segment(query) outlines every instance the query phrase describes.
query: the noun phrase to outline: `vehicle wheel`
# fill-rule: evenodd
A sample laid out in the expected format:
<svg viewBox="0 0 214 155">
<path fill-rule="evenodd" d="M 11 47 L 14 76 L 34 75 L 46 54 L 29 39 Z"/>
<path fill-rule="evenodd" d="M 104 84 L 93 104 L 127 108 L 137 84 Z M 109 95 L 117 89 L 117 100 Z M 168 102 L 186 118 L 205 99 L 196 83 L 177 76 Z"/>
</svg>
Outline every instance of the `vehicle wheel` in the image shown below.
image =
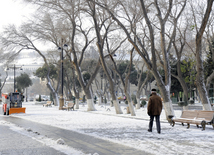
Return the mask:
<svg viewBox="0 0 214 155">
<path fill-rule="evenodd" d="M 6 115 L 9 115 L 9 109 L 6 110 Z"/>
</svg>

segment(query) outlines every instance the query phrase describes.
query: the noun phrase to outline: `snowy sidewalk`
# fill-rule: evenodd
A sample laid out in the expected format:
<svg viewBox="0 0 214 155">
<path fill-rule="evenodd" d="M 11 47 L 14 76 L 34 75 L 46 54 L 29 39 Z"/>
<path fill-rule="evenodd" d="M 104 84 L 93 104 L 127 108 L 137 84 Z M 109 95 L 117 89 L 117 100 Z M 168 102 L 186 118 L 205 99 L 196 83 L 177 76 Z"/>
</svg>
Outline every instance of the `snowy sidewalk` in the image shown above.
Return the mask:
<svg viewBox="0 0 214 155">
<path fill-rule="evenodd" d="M 101 106 L 95 105 L 97 111 L 87 112 L 87 105 L 84 106 L 80 105 L 80 109 L 73 111 L 62 111 L 58 110 L 58 107 L 42 107 L 42 105 L 36 105 L 33 103 L 24 103 L 22 107 L 26 107 L 26 114 L 11 115 L 11 116 L 25 119 L 59 128 L 78 132 L 79 133 L 119 144 L 125 145 L 135 149 L 137 149 L 147 153 L 148 154 L 168 155 L 181 154 L 199 154 L 201 155 L 214 154 L 214 150 L 212 146 L 214 146 L 214 131 L 211 125 L 207 125 L 205 131 L 201 131 L 201 128 L 197 128 L 195 125 L 191 125 L 189 129 L 179 124 L 176 124 L 175 127 L 171 127 L 167 122 L 165 118 L 165 114 L 164 109 L 161 115 L 161 134 L 157 134 L 154 122 L 153 133 L 148 133 L 148 123 L 149 118 L 146 112 L 146 108 L 142 108 L 136 111 L 136 116 L 130 116 L 130 114 L 126 114 L 125 106 L 121 108 L 125 114 L 116 115 L 115 112 L 114 107 L 105 106 Z M 175 114 L 178 118 L 182 112 L 179 110 L 175 110 Z M 107 111 L 108 107 L 110 110 Z M 89 152 L 92 153 L 97 153 L 95 152 Z"/>
<path fill-rule="evenodd" d="M 73 131 L 59 128 L 30 121 L 26 120 L 16 117 L 3 117 L 2 121 L 3 120 L 12 123 L 20 127 L 29 130 L 30 127 L 31 131 L 29 132 L 33 132 L 39 135 L 43 135 L 43 136 L 51 138 L 51 139 L 60 140 L 68 146 L 74 148 L 83 152 L 87 154 L 111 155 L 128 155 L 132 154 L 137 155 L 145 155 L 149 154 L 143 151 L 135 149 L 134 148 L 104 140 L 87 135 L 83 134 Z"/>
</svg>

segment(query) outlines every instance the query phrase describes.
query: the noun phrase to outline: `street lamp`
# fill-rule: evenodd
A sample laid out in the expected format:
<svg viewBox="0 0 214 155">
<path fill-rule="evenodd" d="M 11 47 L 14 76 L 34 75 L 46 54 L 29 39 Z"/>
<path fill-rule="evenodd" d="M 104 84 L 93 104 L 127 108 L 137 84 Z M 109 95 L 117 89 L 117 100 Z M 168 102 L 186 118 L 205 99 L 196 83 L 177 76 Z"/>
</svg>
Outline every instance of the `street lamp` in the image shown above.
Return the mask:
<svg viewBox="0 0 214 155">
<path fill-rule="evenodd" d="M 23 65 L 19 67 L 15 66 L 15 63 L 13 67 L 7 67 L 7 70 L 11 69 L 9 68 L 14 69 L 14 93 L 16 90 L 15 81 L 16 83 L 15 78 L 16 74 L 15 73 L 16 69 L 20 68 L 20 70 L 24 70 L 22 68 Z"/>
<path fill-rule="evenodd" d="M 63 105 L 64 105 L 63 90 L 63 80 L 64 82 L 63 78 L 64 80 L 63 75 L 63 57 L 64 59 L 63 54 L 63 50 L 67 50 L 68 46 L 67 44 L 63 44 L 65 45 L 62 47 L 58 47 L 58 51 L 61 52 L 61 90 L 60 101 L 59 110 L 62 110 Z"/>
</svg>

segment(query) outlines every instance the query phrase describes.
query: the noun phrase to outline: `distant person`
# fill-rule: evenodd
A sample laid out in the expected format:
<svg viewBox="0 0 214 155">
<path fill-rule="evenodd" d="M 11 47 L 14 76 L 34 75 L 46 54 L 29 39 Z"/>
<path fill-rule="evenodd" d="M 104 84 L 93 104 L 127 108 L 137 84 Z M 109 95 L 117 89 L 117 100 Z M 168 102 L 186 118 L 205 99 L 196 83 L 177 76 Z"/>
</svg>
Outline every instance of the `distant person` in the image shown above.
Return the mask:
<svg viewBox="0 0 214 155">
<path fill-rule="evenodd" d="M 160 120 L 160 116 L 162 109 L 162 102 L 161 98 L 157 95 L 156 90 L 157 89 L 152 89 L 151 96 L 149 99 L 147 109 L 147 113 L 150 117 L 149 127 L 148 132 L 152 132 L 152 130 L 154 118 L 155 116 L 156 124 L 157 131 L 160 135 L 161 131 Z"/>
<path fill-rule="evenodd" d="M 126 96 L 124 94 L 124 103 L 126 100 Z"/>
<path fill-rule="evenodd" d="M 97 96 L 96 98 L 96 94 L 94 98 L 94 102 L 96 105 Z"/>
</svg>

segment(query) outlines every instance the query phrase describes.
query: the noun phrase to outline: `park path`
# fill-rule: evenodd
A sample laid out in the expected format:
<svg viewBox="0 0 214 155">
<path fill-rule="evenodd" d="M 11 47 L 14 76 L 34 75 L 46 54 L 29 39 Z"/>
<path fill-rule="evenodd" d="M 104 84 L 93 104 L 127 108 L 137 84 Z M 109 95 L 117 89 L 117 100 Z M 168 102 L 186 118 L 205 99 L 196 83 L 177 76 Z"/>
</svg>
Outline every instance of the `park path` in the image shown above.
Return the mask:
<svg viewBox="0 0 214 155">
<path fill-rule="evenodd" d="M 97 153 L 100 155 L 148 155 L 149 153 L 144 152 L 140 150 L 138 150 L 134 148 L 104 140 L 87 135 L 83 134 L 73 131 L 59 128 L 34 122 L 27 120 L 11 116 L 5 116 L 1 117 L 0 115 L 0 120 L 3 120 L 14 124 L 26 129 L 28 128 L 32 129 L 33 132 L 37 132 L 38 134 L 43 135 L 56 140 L 62 138 L 65 142 L 65 144 L 71 147 L 81 151 L 87 154 L 92 154 Z"/>
</svg>

